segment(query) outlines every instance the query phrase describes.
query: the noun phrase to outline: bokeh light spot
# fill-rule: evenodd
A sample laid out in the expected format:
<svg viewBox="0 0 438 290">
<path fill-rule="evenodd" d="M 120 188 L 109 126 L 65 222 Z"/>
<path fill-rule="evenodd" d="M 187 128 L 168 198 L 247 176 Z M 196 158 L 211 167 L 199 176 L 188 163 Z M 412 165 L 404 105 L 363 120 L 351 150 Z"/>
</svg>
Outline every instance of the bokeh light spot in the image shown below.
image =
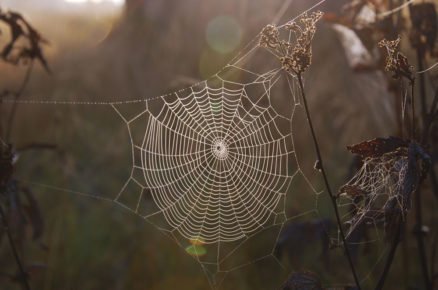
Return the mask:
<svg viewBox="0 0 438 290">
<path fill-rule="evenodd" d="M 216 52 L 224 54 L 229 53 L 236 49 L 239 45 L 241 40 L 242 32 L 241 28 L 239 24 L 233 17 L 229 16 L 218 16 L 209 22 L 206 32 L 206 37 L 208 45 Z"/>
<path fill-rule="evenodd" d="M 207 252 L 206 248 L 200 245 L 191 245 L 185 248 L 186 251 L 189 255 L 199 257 L 203 256 L 207 254 Z"/>
</svg>

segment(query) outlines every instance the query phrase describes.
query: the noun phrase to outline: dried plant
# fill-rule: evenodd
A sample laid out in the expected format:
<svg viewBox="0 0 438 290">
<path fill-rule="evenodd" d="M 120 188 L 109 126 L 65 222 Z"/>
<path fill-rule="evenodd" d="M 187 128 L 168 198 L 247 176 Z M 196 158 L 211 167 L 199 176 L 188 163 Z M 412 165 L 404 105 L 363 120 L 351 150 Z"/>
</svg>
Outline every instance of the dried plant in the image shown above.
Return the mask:
<svg viewBox="0 0 438 290">
<path fill-rule="evenodd" d="M 1 141 L 0 148 L 0 216 L 3 226 L 0 236 L 0 241 L 6 235 L 19 270 L 17 274 L 3 274 L 13 282 L 21 284 L 24 289 L 30 289 L 28 273 L 32 263 L 24 263 L 20 257 L 20 251 L 28 238 L 26 233 L 30 230 L 32 231 L 32 240 L 38 241 L 44 231 L 44 220 L 37 201 L 31 189 L 21 184 L 14 176 L 14 168 L 19 156 L 13 145 L 9 143 L 10 135 L 13 128 L 13 121 L 17 110 L 18 102 L 30 78 L 34 60 L 39 61 L 46 71 L 51 72 L 41 46 L 48 43 L 34 27 L 19 13 L 12 11 L 5 11 L 0 8 L 0 20 L 10 29 L 10 38 L 0 52 L 1 61 L 17 66 L 21 64 L 27 65 L 27 72 L 18 90 L 4 89 L 0 96 L 0 105 L 3 98 L 8 98 L 14 101 L 10 112 L 5 112 L 5 108 L 0 108 L 8 117 L 4 127 L 3 120 L 0 126 Z M 24 149 L 53 148 L 55 146 L 44 144 L 31 144 L 24 146 Z"/>
<path fill-rule="evenodd" d="M 400 35 L 397 39 L 391 41 L 386 39 L 381 40 L 378 45 L 381 47 L 385 48 L 387 53 L 385 70 L 393 73 L 393 79 L 399 79 L 403 77 L 407 79 L 412 83 L 414 80 L 413 71 L 412 73 L 413 67 L 409 63 L 407 57 L 402 54 L 399 50 L 399 46 L 401 38 L 400 39 Z"/>
<path fill-rule="evenodd" d="M 11 37 L 8 43 L 4 47 L 0 55 L 3 60 L 10 63 L 15 64 L 22 62 L 26 63 L 32 60 L 38 60 L 49 73 L 50 71 L 47 61 L 43 53 L 42 46 L 48 44 L 48 41 L 42 37 L 40 33 L 19 13 L 12 11 L 3 11 L 0 7 L 0 21 L 6 24 L 9 28 Z"/>
<path fill-rule="evenodd" d="M 349 199 L 352 206 L 351 217 L 347 222 L 349 227 L 348 236 L 364 224 L 378 225 L 384 224 L 388 234 L 392 229 L 397 228 L 399 222 L 404 219 L 411 206 L 411 199 L 413 194 L 428 170 L 430 162 L 430 156 L 418 144 L 393 137 L 388 138 L 378 138 L 347 147 L 351 152 L 360 155 L 362 166 L 349 182 L 340 188 L 338 196 Z"/>
<path fill-rule="evenodd" d="M 279 58 L 283 69 L 288 72 L 296 75 L 304 73 L 311 63 L 312 55 L 312 49 L 311 47 L 312 41 L 316 32 L 316 23 L 322 18 L 323 14 L 321 11 L 310 13 L 309 17 L 306 12 L 296 21 L 291 21 L 285 25 L 285 30 L 294 33 L 295 40 L 280 40 L 280 33 L 278 28 L 272 25 L 268 25 L 262 30 L 259 45 L 268 49 Z"/>
</svg>

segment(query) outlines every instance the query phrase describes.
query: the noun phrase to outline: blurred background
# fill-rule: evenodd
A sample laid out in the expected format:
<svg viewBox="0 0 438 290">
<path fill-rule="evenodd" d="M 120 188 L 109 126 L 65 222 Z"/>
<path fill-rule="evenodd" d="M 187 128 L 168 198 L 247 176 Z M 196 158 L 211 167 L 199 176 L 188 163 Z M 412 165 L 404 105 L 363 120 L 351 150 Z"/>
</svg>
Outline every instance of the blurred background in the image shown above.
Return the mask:
<svg viewBox="0 0 438 290">
<path fill-rule="evenodd" d="M 10 140 L 18 148 L 31 144 L 48 144 L 49 150 L 27 150 L 20 154 L 16 167 L 17 178 L 31 187 L 43 221 L 39 226 L 42 233 L 36 240 L 31 238 L 35 226 L 28 222 L 20 235 L 25 238 L 19 243 L 23 258 L 30 269 L 32 289 L 56 290 L 61 289 L 209 289 L 208 281 L 199 264 L 182 249 L 141 218 L 112 203 L 79 195 L 73 192 L 84 192 L 110 196 L 118 191 L 129 175 L 130 149 L 125 125 L 109 106 L 19 104 Z M 220 1 L 179 0 L 2 0 L 0 7 L 20 12 L 49 42 L 42 47 L 50 68 L 50 74 L 37 62 L 21 98 L 31 100 L 84 101 L 107 101 L 149 98 L 189 86 L 214 74 L 226 64 L 269 23 L 283 24 L 320 1 L 312 0 L 226 0 Z M 335 189 L 344 183 L 351 174 L 353 158 L 345 149 L 347 145 L 376 137 L 397 134 L 396 102 L 384 72 L 369 63 L 380 63 L 381 55 L 334 26 L 331 16 L 342 15 L 347 0 L 328 0 L 317 7 L 328 16 L 320 25 L 313 44 L 313 63 L 306 77 L 306 89 L 330 180 Z M 336 231 L 330 224 L 334 217 L 328 199 L 315 193 L 303 180 L 295 180 L 295 191 L 288 208 L 292 217 L 311 210 L 311 213 L 288 224 L 292 236 L 277 257 L 283 266 L 270 259 L 255 262 L 255 258 L 271 253 L 260 254 L 258 248 L 271 249 L 276 237 L 263 237 L 241 248 L 237 254 L 252 262 L 248 266 L 228 273 L 219 289 L 279 289 L 291 271 L 309 270 L 318 274 L 326 286 L 352 284 L 352 278 L 341 249 L 328 249 L 328 240 L 338 238 Z M 294 130 L 298 159 L 305 175 L 318 192 L 324 191 L 321 176 L 313 168 L 315 159 L 304 114 L 301 110 L 296 113 Z M 393 267 L 387 289 L 409 289 L 424 289 L 417 281 L 420 275 L 417 257 L 401 256 L 416 248 L 414 243 L 406 243 Z M 383 237 L 369 246 L 358 248 L 357 262 L 364 289 L 373 285 L 382 268 L 381 262 L 388 249 Z M 0 289 L 21 289 L 11 276 L 15 270 L 15 263 L 4 237 L 0 245 Z M 0 90 L 16 90 L 22 83 L 27 67 L 0 63 Z M 437 199 L 426 199 L 427 224 L 437 224 L 433 212 Z M 278 101 L 287 104 L 291 96 L 286 89 Z M 7 36 L 8 31 L 2 28 L 2 36 Z M 31 181 L 49 186 L 32 185 Z M 6 110 L 13 105 L 3 104 Z M 1 36 L 0 45 L 6 41 Z"/>
</svg>

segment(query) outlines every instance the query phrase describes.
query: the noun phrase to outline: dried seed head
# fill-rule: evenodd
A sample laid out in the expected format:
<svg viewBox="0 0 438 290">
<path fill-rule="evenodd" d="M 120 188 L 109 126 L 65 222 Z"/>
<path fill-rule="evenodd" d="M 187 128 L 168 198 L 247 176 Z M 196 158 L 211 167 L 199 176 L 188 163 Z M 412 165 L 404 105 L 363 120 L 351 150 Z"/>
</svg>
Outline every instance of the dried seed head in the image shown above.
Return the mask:
<svg viewBox="0 0 438 290">
<path fill-rule="evenodd" d="M 316 31 L 316 24 L 322 17 L 323 13 L 318 11 L 310 14 L 305 13 L 296 21 L 291 21 L 284 26 L 285 29 L 295 34 L 295 41 L 289 41 L 281 40 L 280 37 L 279 29 L 272 25 L 266 26 L 262 31 L 259 43 L 260 47 L 270 48 L 272 53 L 279 58 L 283 69 L 289 73 L 294 74 L 301 74 L 310 66 L 312 55 L 311 44 Z"/>
<path fill-rule="evenodd" d="M 275 49 L 279 47 L 280 43 L 279 34 L 278 28 L 273 25 L 268 25 L 262 30 L 259 45 L 263 47 Z"/>
<path fill-rule="evenodd" d="M 400 41 L 400 36 L 396 39 L 391 41 L 386 39 L 381 40 L 378 44 L 380 48 L 381 47 L 386 48 L 387 54 L 385 70 L 393 73 L 393 79 L 399 79 L 402 77 L 408 78 L 407 79 L 412 82 L 414 79 L 412 71 L 413 67 L 409 63 L 407 57 L 402 54 L 398 49 Z"/>
<path fill-rule="evenodd" d="M 310 66 L 312 57 L 312 51 L 311 46 L 313 38 L 316 32 L 316 23 L 322 18 L 323 13 L 319 11 L 318 12 L 314 12 L 309 16 L 305 13 L 298 21 L 298 23 L 294 21 L 290 22 L 285 26 L 287 30 L 294 32 L 296 37 L 296 42 L 291 51 L 289 51 L 291 61 L 287 63 L 292 65 L 291 69 L 297 74 L 303 73 L 306 69 Z M 284 63 L 282 62 L 285 69 Z"/>
</svg>

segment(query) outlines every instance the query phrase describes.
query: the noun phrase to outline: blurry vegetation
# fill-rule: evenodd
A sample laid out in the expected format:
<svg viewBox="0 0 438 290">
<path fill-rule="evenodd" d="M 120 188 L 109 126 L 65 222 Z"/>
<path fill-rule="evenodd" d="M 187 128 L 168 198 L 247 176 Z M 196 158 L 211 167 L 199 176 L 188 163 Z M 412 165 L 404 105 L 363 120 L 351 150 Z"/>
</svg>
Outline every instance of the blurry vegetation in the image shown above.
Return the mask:
<svg viewBox="0 0 438 290">
<path fill-rule="evenodd" d="M 438 185 L 437 171 L 438 145 L 438 73 L 436 68 L 421 74 L 416 74 L 437 62 L 437 7 L 434 1 L 416 1 L 403 9 L 396 9 L 407 1 L 395 0 L 328 0 L 317 8 L 326 12 L 313 41 L 312 63 L 305 75 L 307 96 L 328 177 L 332 187 L 340 189 L 338 197 L 353 200 L 346 209 L 341 207 L 350 253 L 364 289 L 433 289 L 437 287 L 438 247 L 437 209 Z M 143 220 L 113 204 L 68 193 L 61 187 L 77 192 L 115 193 L 126 178 L 130 154 L 126 129 L 107 107 L 50 105 L 20 105 L 3 101 L 1 108 L 0 204 L 4 229 L 0 233 L 0 289 L 20 289 L 28 280 L 32 289 L 208 289 L 208 283 L 198 264 L 184 251 Z M 58 4 L 49 9 L 51 2 L 16 1 L 19 13 L 0 10 L 1 33 L 0 96 L 8 100 L 19 98 L 38 100 L 108 101 L 156 96 L 191 84 L 216 72 L 273 19 L 279 24 L 292 18 L 317 2 L 307 0 L 293 1 L 282 14 L 277 14 L 286 1 L 238 0 L 215 1 L 187 0 L 146 1 L 127 0 L 125 6 L 107 10 L 108 4 Z M 340 244 L 333 242 L 338 232 L 328 196 L 318 195 L 317 206 L 308 181 L 322 192 L 323 186 L 318 163 L 314 170 L 315 157 L 304 112 L 297 112 L 294 125 L 297 153 L 308 180 L 295 179 L 288 209 L 291 216 L 316 208 L 318 213 L 294 220 L 286 224 L 275 246 L 275 257 L 288 266 L 282 271 L 274 260 L 255 263 L 227 275 L 221 289 L 321 289 L 333 285 L 355 285 Z M 368 164 L 386 169 L 402 165 L 410 173 L 395 181 L 402 185 L 394 198 L 382 203 L 370 199 L 371 193 L 349 180 Z M 270 239 L 263 237 L 240 253 L 239 258 L 250 258 Z M 27 276 L 20 272 L 7 238 L 9 233 Z M 53 181 L 61 188 L 42 187 L 26 181 Z M 291 101 L 285 88 L 284 98 L 277 99 L 279 103 Z M 349 156 L 345 149 L 347 144 L 358 144 L 348 148 L 356 157 Z M 400 34 L 400 43 L 392 43 Z"/>
</svg>

